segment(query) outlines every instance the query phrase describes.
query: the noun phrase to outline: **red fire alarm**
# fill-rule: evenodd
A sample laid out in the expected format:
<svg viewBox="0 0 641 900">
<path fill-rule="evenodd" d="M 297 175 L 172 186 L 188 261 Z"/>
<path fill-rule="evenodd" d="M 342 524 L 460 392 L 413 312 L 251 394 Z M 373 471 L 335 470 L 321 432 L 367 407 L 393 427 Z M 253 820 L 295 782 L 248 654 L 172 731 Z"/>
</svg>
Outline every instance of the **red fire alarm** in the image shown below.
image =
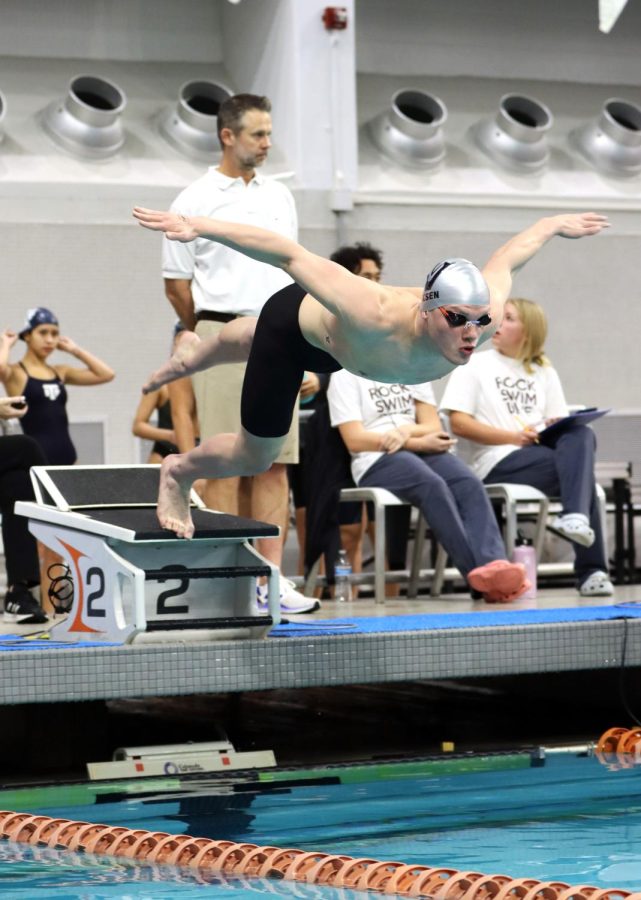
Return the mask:
<svg viewBox="0 0 641 900">
<path fill-rule="evenodd" d="M 322 17 L 325 27 L 328 31 L 343 30 L 347 29 L 348 20 L 346 7 L 327 6 L 324 10 Z"/>
</svg>

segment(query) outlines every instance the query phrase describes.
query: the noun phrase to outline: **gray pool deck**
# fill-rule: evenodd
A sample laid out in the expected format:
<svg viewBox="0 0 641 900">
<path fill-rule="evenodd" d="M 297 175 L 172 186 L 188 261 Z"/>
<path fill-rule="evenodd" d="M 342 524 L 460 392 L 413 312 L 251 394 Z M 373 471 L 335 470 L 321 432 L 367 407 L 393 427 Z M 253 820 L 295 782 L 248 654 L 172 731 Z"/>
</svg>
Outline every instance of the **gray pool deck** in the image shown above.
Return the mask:
<svg viewBox="0 0 641 900">
<path fill-rule="evenodd" d="M 619 668 L 625 652 L 625 666 L 641 665 L 641 619 L 518 624 L 518 615 L 513 625 L 443 628 L 386 633 L 348 634 L 198 642 L 171 641 L 128 645 L 6 650 L 0 651 L 0 704 L 5 704 L 155 697 L 212 693 L 226 693 L 281 688 L 380 683 L 402 681 Z M 350 603 L 324 602 L 322 610 L 310 616 L 295 616 L 295 622 L 317 622 L 322 619 L 495 611 L 497 607 L 473 601 L 461 594 L 437 599 L 388 599 L 383 605 L 363 598 Z M 617 586 L 614 598 L 581 599 L 571 587 L 540 590 L 537 599 L 501 605 L 501 609 L 515 610 L 601 606 L 641 599 L 641 585 Z M 0 623 L 0 634 L 36 635 L 44 626 L 16 626 Z"/>
</svg>

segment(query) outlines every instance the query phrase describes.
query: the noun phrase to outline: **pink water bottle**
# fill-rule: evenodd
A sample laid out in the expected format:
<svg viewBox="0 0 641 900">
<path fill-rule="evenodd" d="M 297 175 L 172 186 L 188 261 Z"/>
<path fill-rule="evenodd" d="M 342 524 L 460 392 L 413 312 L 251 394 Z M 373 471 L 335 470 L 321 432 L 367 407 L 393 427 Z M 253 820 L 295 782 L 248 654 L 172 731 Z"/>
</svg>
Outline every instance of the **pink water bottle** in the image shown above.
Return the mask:
<svg viewBox="0 0 641 900">
<path fill-rule="evenodd" d="M 537 564 L 536 553 L 531 541 L 524 538 L 520 537 L 519 542 L 515 548 L 513 554 L 513 561 L 524 565 L 527 579 L 531 582 L 531 587 L 522 595 L 520 599 L 534 599 L 537 595 Z"/>
</svg>

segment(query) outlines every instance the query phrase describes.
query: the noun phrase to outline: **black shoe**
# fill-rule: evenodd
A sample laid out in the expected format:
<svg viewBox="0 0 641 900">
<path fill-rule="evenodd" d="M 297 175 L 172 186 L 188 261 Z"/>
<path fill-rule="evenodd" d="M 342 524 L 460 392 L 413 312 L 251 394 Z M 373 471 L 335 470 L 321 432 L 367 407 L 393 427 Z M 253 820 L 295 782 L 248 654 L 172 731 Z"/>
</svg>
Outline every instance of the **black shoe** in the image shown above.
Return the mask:
<svg viewBox="0 0 641 900">
<path fill-rule="evenodd" d="M 48 621 L 47 617 L 26 586 L 18 585 L 12 588 L 6 593 L 4 603 L 4 621 L 21 625 L 28 624 L 41 624 Z"/>
</svg>

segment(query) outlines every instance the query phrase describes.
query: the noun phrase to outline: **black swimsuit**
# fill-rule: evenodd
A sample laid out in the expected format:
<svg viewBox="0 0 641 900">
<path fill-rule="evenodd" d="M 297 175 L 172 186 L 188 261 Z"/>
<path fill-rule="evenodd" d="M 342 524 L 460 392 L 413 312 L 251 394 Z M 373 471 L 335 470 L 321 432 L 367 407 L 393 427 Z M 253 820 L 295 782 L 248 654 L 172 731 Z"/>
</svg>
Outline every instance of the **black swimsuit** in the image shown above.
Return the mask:
<svg viewBox="0 0 641 900">
<path fill-rule="evenodd" d="M 164 429 L 171 430 L 173 426 L 171 414 L 171 402 L 168 400 L 157 408 L 157 427 Z M 178 447 L 172 443 L 166 440 L 157 440 L 153 443 L 152 452 L 160 455 L 163 459 L 170 454 L 175 454 L 179 452 Z"/>
<path fill-rule="evenodd" d="M 39 379 L 30 375 L 21 361 L 19 364 L 27 375 L 27 383 L 22 391 L 29 409 L 20 420 L 23 432 L 36 440 L 45 454 L 49 465 L 70 465 L 76 462 L 77 454 L 69 434 L 69 425 L 66 411 L 67 395 L 65 385 L 53 369 L 54 377 L 50 379 Z"/>
<path fill-rule="evenodd" d="M 297 284 L 291 284 L 274 294 L 265 304 L 258 319 L 244 378 L 241 399 L 241 424 L 251 435 L 267 438 L 278 437 L 288 434 L 303 377 L 305 371 L 317 373 L 331 373 L 343 368 L 330 354 L 311 345 L 302 334 L 298 319 L 300 306 L 307 292 Z"/>
</svg>

